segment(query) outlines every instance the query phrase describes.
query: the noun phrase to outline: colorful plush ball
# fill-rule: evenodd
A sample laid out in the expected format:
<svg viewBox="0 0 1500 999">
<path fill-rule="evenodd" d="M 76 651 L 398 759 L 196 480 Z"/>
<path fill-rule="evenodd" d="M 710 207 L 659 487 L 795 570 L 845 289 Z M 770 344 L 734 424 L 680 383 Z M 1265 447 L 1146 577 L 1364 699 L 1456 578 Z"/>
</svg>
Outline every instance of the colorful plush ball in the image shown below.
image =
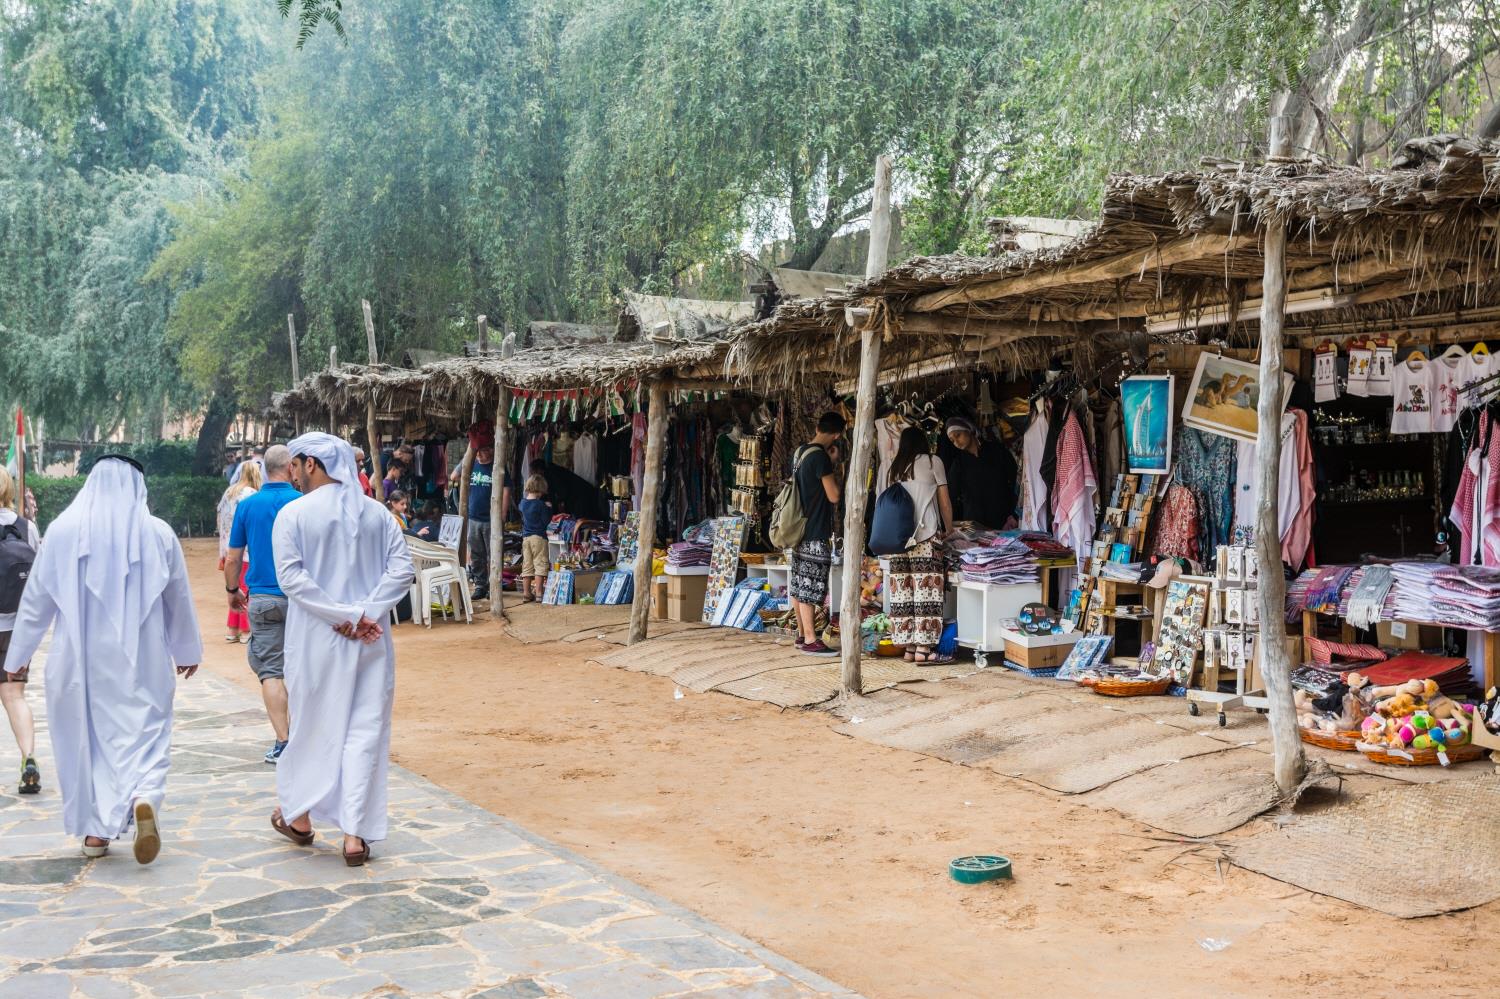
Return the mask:
<svg viewBox="0 0 1500 999">
<path fill-rule="evenodd" d="M 1417 713 L 1412 716 L 1411 723 L 1413 729 L 1419 733 L 1427 731 L 1433 726 L 1434 720 L 1430 714 L 1424 713 Z"/>
<path fill-rule="evenodd" d="M 1431 749 L 1435 748 L 1435 743 L 1430 735 L 1423 733 L 1415 737 L 1410 744 L 1413 749 Z"/>
<path fill-rule="evenodd" d="M 1450 746 L 1459 746 L 1467 744 L 1470 739 L 1470 734 L 1465 728 L 1458 728 L 1448 734 L 1446 744 Z"/>
<path fill-rule="evenodd" d="M 1408 718 L 1406 723 L 1401 724 L 1397 730 L 1397 734 L 1403 744 L 1411 745 L 1419 733 L 1416 730 Z"/>
<path fill-rule="evenodd" d="M 1434 727 L 1426 733 L 1427 737 L 1436 745 L 1442 745 L 1447 741 L 1448 731 L 1440 727 Z"/>
</svg>

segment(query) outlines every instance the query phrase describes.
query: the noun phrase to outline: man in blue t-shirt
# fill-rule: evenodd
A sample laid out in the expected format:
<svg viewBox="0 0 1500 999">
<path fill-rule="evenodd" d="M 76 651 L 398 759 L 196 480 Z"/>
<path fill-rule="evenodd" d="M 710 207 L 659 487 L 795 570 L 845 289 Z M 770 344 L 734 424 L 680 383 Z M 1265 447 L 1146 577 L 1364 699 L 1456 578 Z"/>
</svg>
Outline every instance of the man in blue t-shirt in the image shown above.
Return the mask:
<svg viewBox="0 0 1500 999">
<path fill-rule="evenodd" d="M 470 476 L 468 499 L 468 545 L 470 578 L 474 586 L 474 598 L 483 600 L 489 596 L 489 560 L 491 545 L 491 509 L 493 485 L 493 446 L 485 445 L 477 448 Z M 502 488 L 502 517 L 510 508 L 509 478 L 506 472 Z"/>
<path fill-rule="evenodd" d="M 244 611 L 248 607 L 250 638 L 247 648 L 249 663 L 261 682 L 262 696 L 276 738 L 272 748 L 265 756 L 266 763 L 276 764 L 287 743 L 289 727 L 287 694 L 284 679 L 284 641 L 287 601 L 278 584 L 271 532 L 280 509 L 301 496 L 290 482 L 291 454 L 285 446 L 274 445 L 266 450 L 263 459 L 266 481 L 261 490 L 241 500 L 233 518 L 224 570 L 230 609 Z M 242 561 L 248 552 L 249 566 L 244 581 L 249 598 L 238 589 Z"/>
</svg>

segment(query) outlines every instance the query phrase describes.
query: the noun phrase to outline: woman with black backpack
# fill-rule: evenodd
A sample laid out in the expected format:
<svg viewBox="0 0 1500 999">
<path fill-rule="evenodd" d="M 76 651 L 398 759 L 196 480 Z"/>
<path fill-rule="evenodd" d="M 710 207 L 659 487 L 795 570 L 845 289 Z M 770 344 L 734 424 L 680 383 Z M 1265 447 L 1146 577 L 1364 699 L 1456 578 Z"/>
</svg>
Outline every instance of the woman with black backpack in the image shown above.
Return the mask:
<svg viewBox="0 0 1500 999">
<path fill-rule="evenodd" d="M 953 512 L 943 463 L 931 453 L 928 439 L 922 430 L 909 426 L 902 430 L 889 473 L 890 488 L 901 487 L 912 497 L 913 531 L 903 553 L 890 556 L 886 584 L 890 598 L 891 643 L 906 646 L 905 660 L 920 665 L 936 665 L 952 661 L 950 657 L 938 656 L 936 649 L 944 625 L 944 564 L 936 543 L 952 529 Z"/>
<path fill-rule="evenodd" d="M 19 517 L 13 509 L 16 497 L 14 480 L 5 468 L 0 467 L 0 665 L 8 650 L 20 597 L 40 542 L 34 522 Z M 34 758 L 35 729 L 34 718 L 25 699 L 27 668 L 12 675 L 0 667 L 0 699 L 23 757 L 18 792 L 24 795 L 37 794 L 40 789 L 40 773 Z"/>
</svg>

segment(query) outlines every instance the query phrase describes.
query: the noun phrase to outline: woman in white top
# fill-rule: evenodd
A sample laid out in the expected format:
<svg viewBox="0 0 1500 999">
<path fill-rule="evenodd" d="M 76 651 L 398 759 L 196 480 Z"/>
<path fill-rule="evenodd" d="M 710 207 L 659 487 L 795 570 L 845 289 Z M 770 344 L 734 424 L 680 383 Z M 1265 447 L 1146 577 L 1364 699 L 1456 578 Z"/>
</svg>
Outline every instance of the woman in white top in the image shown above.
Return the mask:
<svg viewBox="0 0 1500 999">
<path fill-rule="evenodd" d="M 35 728 L 33 716 L 24 697 L 28 673 L 27 668 L 11 675 L 0 667 L 0 698 L 22 756 L 21 776 L 18 790 L 19 794 L 37 794 L 40 789 L 40 773 L 34 758 Z M 41 543 L 34 522 L 20 519 L 15 512 L 15 482 L 7 470 L 0 466 L 0 535 L 8 537 L 18 533 L 35 552 Z M 0 666 L 4 661 L 15 622 L 14 612 L 0 614 Z"/>
<path fill-rule="evenodd" d="M 934 650 L 940 639 L 943 626 L 944 592 L 944 566 L 934 544 L 952 529 L 952 508 L 944 466 L 930 451 L 928 438 L 919 428 L 907 427 L 902 431 L 895 457 L 891 461 L 889 476 L 891 484 L 901 484 L 911 496 L 915 508 L 914 532 L 903 555 L 890 557 L 886 583 L 890 597 L 891 643 L 906 646 L 905 660 L 919 664 L 937 664 L 951 661 L 952 656 L 939 657 Z"/>
<path fill-rule="evenodd" d="M 236 511 L 241 500 L 258 491 L 263 483 L 260 465 L 254 461 L 246 461 L 241 464 L 237 478 L 224 492 L 218 505 L 217 518 L 219 541 L 219 571 L 223 570 Z M 246 611 L 229 610 L 226 623 L 228 630 L 224 639 L 229 643 L 248 642 L 250 629 Z M 240 588 L 244 591 L 244 579 L 249 567 L 248 558 L 242 563 Z"/>
</svg>

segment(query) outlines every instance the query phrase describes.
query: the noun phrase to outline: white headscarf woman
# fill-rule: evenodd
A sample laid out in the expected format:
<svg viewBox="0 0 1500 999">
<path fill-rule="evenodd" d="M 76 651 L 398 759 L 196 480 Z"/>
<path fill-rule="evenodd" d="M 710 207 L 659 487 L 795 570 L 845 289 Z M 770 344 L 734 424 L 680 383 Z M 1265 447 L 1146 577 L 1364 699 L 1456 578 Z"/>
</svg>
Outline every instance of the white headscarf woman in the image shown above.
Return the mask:
<svg viewBox="0 0 1500 999">
<path fill-rule="evenodd" d="M 108 455 L 98 460 L 78 496 L 53 522 L 34 566 L 18 612 L 5 668 L 13 673 L 29 662 L 55 621 L 56 627 L 45 670 L 48 719 L 64 804 L 64 827 L 70 835 L 86 837 L 84 854 L 97 857 L 135 822 L 137 860 L 149 864 L 161 845 L 156 823 L 168 769 L 175 666 L 189 677 L 201 660 L 202 646 L 180 545 L 168 525 L 148 513 L 144 475 L 131 459 Z"/>
</svg>

